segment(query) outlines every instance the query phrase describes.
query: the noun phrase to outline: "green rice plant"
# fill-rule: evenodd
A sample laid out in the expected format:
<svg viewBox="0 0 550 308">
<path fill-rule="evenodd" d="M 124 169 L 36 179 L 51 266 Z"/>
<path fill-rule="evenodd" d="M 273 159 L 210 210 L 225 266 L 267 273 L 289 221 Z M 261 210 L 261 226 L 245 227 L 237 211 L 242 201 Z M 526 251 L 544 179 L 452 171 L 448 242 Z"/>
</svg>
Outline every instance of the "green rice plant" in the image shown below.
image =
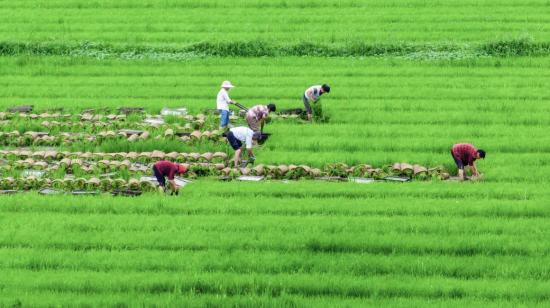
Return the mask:
<svg viewBox="0 0 550 308">
<path fill-rule="evenodd" d="M 26 179 L 22 177 L 15 178 L 15 179 L 12 187 L 16 190 L 29 190 L 30 188 L 30 186 Z"/>
<path fill-rule="evenodd" d="M 127 184 L 127 185 L 129 189 L 134 190 L 139 190 L 141 189 L 141 185 L 139 180 L 134 178 L 130 178 Z"/>
<path fill-rule="evenodd" d="M 327 174 L 329 176 L 343 177 L 347 177 L 348 173 L 349 166 L 347 164 L 341 163 L 330 163 L 325 166 L 324 170 Z"/>
<path fill-rule="evenodd" d="M 217 169 L 212 166 L 208 164 L 204 164 L 198 163 L 200 164 L 191 164 L 190 167 L 190 172 L 197 176 L 208 176 L 217 174 Z"/>
<path fill-rule="evenodd" d="M 139 189 L 145 192 L 151 192 L 155 190 L 156 188 L 156 186 L 151 182 L 147 180 L 144 180 L 139 182 Z"/>
<path fill-rule="evenodd" d="M 266 166 L 262 164 L 261 164 L 254 166 L 251 170 L 251 174 L 257 176 L 264 176 L 268 172 Z"/>
<path fill-rule="evenodd" d="M 323 108 L 321 100 L 318 101 L 312 104 L 312 111 L 313 121 L 317 123 L 325 123 L 330 121 L 330 117 L 331 116 L 327 115 L 326 111 L 323 111 Z"/>
<path fill-rule="evenodd" d="M 0 188 L 4 190 L 12 189 L 14 186 L 16 181 L 15 180 L 13 177 L 3 177 L 0 181 Z"/>
<path fill-rule="evenodd" d="M 78 184 L 75 183 L 75 179 L 73 178 L 64 178 L 62 181 L 63 185 L 63 189 L 65 190 L 69 190 L 78 189 Z"/>
<path fill-rule="evenodd" d="M 72 183 L 71 187 L 75 190 L 82 190 L 86 189 L 88 183 L 86 179 L 84 178 L 75 178 Z"/>
<path fill-rule="evenodd" d="M 98 178 L 94 177 L 88 179 L 85 186 L 86 190 L 96 190 L 100 188 L 102 184 L 102 183 Z"/>
<path fill-rule="evenodd" d="M 369 172 L 372 168 L 372 166 L 367 164 L 362 164 L 360 165 L 359 165 L 351 167 L 350 174 L 351 176 L 358 177 L 368 177 L 372 174 L 369 174 Z"/>
<path fill-rule="evenodd" d="M 294 165 L 289 165 L 289 170 L 285 176 L 286 179 L 291 179 L 296 180 L 306 178 L 311 178 L 314 176 L 311 172 L 311 168 L 308 166 L 302 165 L 298 166 Z"/>
<path fill-rule="evenodd" d="M 127 181 L 121 178 L 117 178 L 119 179 L 114 179 L 112 183 L 112 188 L 115 189 L 123 189 L 127 187 Z"/>
<path fill-rule="evenodd" d="M 61 179 L 57 178 L 52 181 L 51 186 L 52 188 L 60 190 L 65 190 L 69 189 L 68 184 L 68 183 Z"/>
<path fill-rule="evenodd" d="M 102 191 L 109 191 L 113 186 L 113 180 L 109 178 L 102 178 L 100 181 L 100 186 L 99 186 Z"/>
</svg>

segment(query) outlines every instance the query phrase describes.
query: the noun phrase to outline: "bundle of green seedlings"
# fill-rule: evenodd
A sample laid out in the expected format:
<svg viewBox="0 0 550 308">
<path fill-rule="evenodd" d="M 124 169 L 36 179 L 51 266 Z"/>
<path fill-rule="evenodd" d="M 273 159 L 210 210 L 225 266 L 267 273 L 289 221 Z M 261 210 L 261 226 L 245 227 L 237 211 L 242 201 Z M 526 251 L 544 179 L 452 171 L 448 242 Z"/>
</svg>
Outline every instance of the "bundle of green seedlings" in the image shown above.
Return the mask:
<svg viewBox="0 0 550 308">
<path fill-rule="evenodd" d="M 31 158 L 23 160 L 19 160 L 5 164 L 0 165 L 0 171 L 23 170 L 38 170 L 48 172 L 54 172 L 61 171 L 68 174 L 76 174 L 81 173 L 96 174 L 121 171 L 127 171 L 133 173 L 137 172 L 147 174 L 151 173 L 153 164 L 132 163 L 128 160 L 119 161 L 115 160 L 84 161 L 80 159 L 75 159 L 65 158 L 55 162 L 37 161 Z M 191 162 L 188 162 L 193 170 L 194 167 L 198 170 L 221 170 L 226 167 L 226 163 Z M 201 175 L 205 175 L 203 172 Z"/>
<path fill-rule="evenodd" d="M 16 129 L 21 132 L 34 130 L 37 128 L 45 128 L 57 131 L 70 129 L 109 128 L 153 128 L 170 127 L 179 130 L 185 130 L 189 131 L 202 129 L 207 123 L 209 127 L 217 127 L 213 121 L 206 122 L 206 118 L 200 117 L 197 118 L 191 117 L 191 121 L 186 119 L 190 117 L 179 116 L 151 117 L 144 118 L 139 115 L 106 115 L 108 116 L 86 114 L 74 116 L 68 114 L 58 119 L 49 119 L 45 120 L 37 115 L 30 118 L 28 114 L 24 117 L 15 117 L 4 121 L 3 131 Z"/>
<path fill-rule="evenodd" d="M 367 164 L 349 166 L 343 163 L 329 163 L 322 170 L 304 165 L 259 165 L 252 168 L 234 168 L 226 167 L 228 156 L 225 152 L 187 153 L 170 152 L 166 153 L 161 151 L 145 152 L 124 152 L 110 153 L 40 151 L 33 152 L 26 150 L 0 150 L 0 157 L 7 159 L 3 166 L 7 169 L 64 170 L 77 170 L 87 173 L 127 170 L 133 172 L 149 172 L 152 163 L 162 160 L 184 163 L 191 163 L 194 172 L 197 176 L 216 175 L 232 176 L 249 175 L 260 175 L 275 179 L 289 179 L 312 178 L 323 176 L 347 178 L 348 177 L 366 177 L 381 179 L 387 176 L 404 176 L 420 180 L 426 180 L 436 178 L 445 179 L 450 176 L 442 167 L 428 168 L 417 164 L 413 165 L 406 163 L 397 163 L 381 168 L 375 168 Z"/>
<path fill-rule="evenodd" d="M 83 152 L 55 151 L 51 150 L 45 151 L 18 150 L 0 150 L 0 157 L 5 158 L 11 161 L 28 159 L 43 160 L 49 162 L 66 158 L 73 159 L 80 159 L 88 161 L 113 160 L 128 160 L 134 162 L 149 163 L 161 160 L 168 160 L 176 162 L 200 162 L 225 163 L 228 157 L 227 153 L 221 152 L 190 153 L 180 152 L 172 152 L 166 153 L 162 151 L 142 152 L 117 152 L 113 153 L 93 152 Z"/>
<path fill-rule="evenodd" d="M 83 190 L 108 192 L 114 190 L 124 190 L 126 189 L 147 192 L 154 191 L 159 185 L 147 179 L 130 178 L 127 180 L 120 178 L 113 179 L 109 178 L 100 178 L 96 177 L 86 178 L 82 177 L 72 178 L 55 179 L 32 176 L 15 178 L 11 177 L 0 178 L 0 189 L 5 190 L 16 190 L 20 191 L 37 190 L 48 188 L 65 191 Z"/>
<path fill-rule="evenodd" d="M 304 179 L 311 179 L 321 177 L 336 177 L 340 178 L 357 177 L 362 177 L 378 179 L 382 179 L 388 176 L 403 176 L 418 180 L 441 179 L 446 179 L 450 176 L 441 167 L 429 169 L 419 165 L 414 165 L 409 169 L 405 163 L 402 169 L 400 163 L 394 164 L 395 168 L 386 167 L 384 168 L 375 168 L 366 164 L 353 166 L 349 166 L 343 163 L 332 163 L 326 165 L 323 170 L 304 165 L 265 165 L 261 164 L 251 168 L 234 168 L 226 167 L 220 171 L 223 176 L 237 177 L 242 175 L 246 175 L 264 176 L 268 179 L 287 179 L 291 180 Z"/>
<path fill-rule="evenodd" d="M 35 113 L 22 113 L 0 112 L 0 120 L 21 119 L 29 119 L 34 120 L 41 119 L 58 120 L 63 121 L 74 120 L 94 122 L 95 121 L 103 121 L 107 120 L 112 121 L 118 120 L 123 121 L 127 119 L 142 120 L 150 119 L 175 118 L 189 122 L 198 121 L 207 121 L 208 116 L 204 114 L 188 115 L 170 115 L 166 116 L 147 114 L 116 114 L 110 113 L 108 114 L 85 112 L 79 114 L 63 113 L 57 112 L 53 113 L 45 112 L 39 114 Z"/>
<path fill-rule="evenodd" d="M 52 120 L 54 121 L 41 121 L 40 126 L 47 128 L 53 128 L 69 130 L 72 129 L 81 129 L 95 128 L 93 129 L 102 128 L 107 128 L 116 129 L 125 128 L 144 129 L 146 128 L 157 129 L 169 127 L 178 130 L 188 131 L 193 130 L 198 130 L 204 128 L 206 122 L 203 120 L 197 120 L 191 121 L 182 125 L 176 121 L 168 123 L 169 122 L 157 122 L 151 123 L 139 121 L 127 121 L 125 122 L 117 121 L 58 121 Z M 210 125 L 209 127 L 214 127 L 214 125 Z"/>
<path fill-rule="evenodd" d="M 171 127 L 163 132 L 152 132 L 142 131 L 138 132 L 124 131 L 105 131 L 94 134 L 92 133 L 83 133 L 61 132 L 53 134 L 46 132 L 39 132 L 29 131 L 22 133 L 16 130 L 11 132 L 0 132 L 0 145 L 11 146 L 54 146 L 65 145 L 85 140 L 88 143 L 98 145 L 107 140 L 126 140 L 130 142 L 152 138 L 155 140 L 178 140 L 182 142 L 193 142 L 203 140 L 225 143 L 226 139 L 222 136 L 222 132 L 218 130 L 208 131 L 200 131 L 196 130 L 180 137 Z"/>
<path fill-rule="evenodd" d="M 85 112 L 80 114 L 76 114 L 55 112 L 51 113 L 49 112 L 35 113 L 13 112 L 0 112 L 0 120 L 15 119 L 30 119 L 34 120 L 39 119 L 49 119 L 70 120 L 93 121 L 109 120 L 112 121 L 118 120 L 123 121 L 127 118 L 127 114 L 103 114 L 89 113 Z"/>
<path fill-rule="evenodd" d="M 379 179 L 389 176 L 402 176 L 418 180 L 441 179 L 446 179 L 450 177 L 443 167 L 428 168 L 417 164 L 412 165 L 407 163 L 397 163 L 381 168 L 375 168 L 371 165 L 365 164 L 350 166 L 344 163 L 330 163 L 325 166 L 324 171 L 328 176 L 339 177 L 363 177 Z"/>
</svg>

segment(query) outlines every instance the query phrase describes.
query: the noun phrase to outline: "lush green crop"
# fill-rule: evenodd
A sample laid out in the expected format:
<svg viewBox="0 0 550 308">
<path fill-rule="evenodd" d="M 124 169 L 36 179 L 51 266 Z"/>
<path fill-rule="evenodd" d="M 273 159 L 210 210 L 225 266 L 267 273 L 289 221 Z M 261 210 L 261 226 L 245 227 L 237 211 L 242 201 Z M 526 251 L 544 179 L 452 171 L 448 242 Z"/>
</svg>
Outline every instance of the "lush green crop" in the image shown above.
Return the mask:
<svg viewBox="0 0 550 308">
<path fill-rule="evenodd" d="M 0 196 L 0 306 L 125 306 L 366 307 L 545 306 L 550 298 L 550 208 L 550 154 L 548 86 L 550 79 L 549 5 L 547 0 L 514 1 L 354 0 L 322 1 L 203 0 L 93 1 L 71 0 L 29 1 L 0 1 L 0 189 L 37 190 L 46 186 L 67 191 L 78 189 L 109 191 L 121 189 L 157 190 L 143 175 L 151 175 L 151 163 L 163 159 L 192 163 L 190 176 L 200 176 L 174 197 L 147 192 L 139 197 L 40 195 L 34 191 Z M 278 109 L 303 108 L 302 95 L 308 86 L 329 82 L 332 92 L 321 99 L 327 121 L 308 124 L 298 118 L 271 118 L 264 130 L 272 134 L 266 143 L 255 148 L 256 169 L 229 169 L 232 150 L 220 135 L 217 116 L 169 117 L 158 128 L 143 123 L 145 114 L 118 115 L 118 107 L 143 107 L 146 113 L 157 114 L 164 107 L 186 107 L 193 116 L 215 107 L 216 94 L 223 79 L 236 85 L 229 96 L 246 106 L 275 102 Z M 469 142 L 488 151 L 486 160 L 478 161 L 483 181 L 463 183 L 438 180 L 444 170 L 457 172 L 449 151 L 452 143 Z M 414 174 L 412 183 L 330 183 L 310 180 L 318 175 L 381 177 L 388 174 L 412 174 L 414 164 L 439 168 Z M 212 175 L 234 175 L 243 172 L 274 178 L 260 183 L 217 182 Z M 27 116 L 4 113 L 10 106 L 34 104 L 34 113 Z M 146 135 L 126 134 L 122 129 L 146 131 Z M 78 115 L 89 107 L 97 110 L 95 115 Z M 243 118 L 232 117 L 233 125 L 246 125 Z M 30 171 L 46 171 L 41 179 Z M 175 132 L 194 133 L 181 138 Z"/>
<path fill-rule="evenodd" d="M 483 0 L 454 1 L 448 2 L 416 0 L 412 1 L 361 1 L 349 0 L 328 2 L 318 0 L 296 1 L 279 0 L 266 2 L 258 0 L 246 1 L 154 1 L 138 2 L 127 0 L 114 2 L 105 0 L 89 2 L 78 0 L 65 1 L 55 0 L 37 4 L 28 1 L 4 2 L 0 5 L 0 13 L 5 17 L 0 29 L 0 41 L 46 42 L 80 42 L 84 41 L 119 44 L 141 44 L 161 46 L 180 46 L 197 42 L 244 42 L 261 39 L 265 41 L 291 43 L 298 41 L 332 43 L 358 42 L 391 43 L 439 42 L 464 43 L 494 40 L 528 34 L 538 39 L 547 39 L 548 3 L 544 0 L 535 0 L 526 2 Z"/>
<path fill-rule="evenodd" d="M 3 271 L 0 281 L 5 286 L 3 302 L 8 304 L 18 299 L 27 304 L 40 300 L 50 304 L 61 300 L 47 295 L 58 294 L 63 301 L 113 304 L 121 300 L 147 301 L 153 298 L 160 300 L 191 299 L 209 302 L 211 296 L 227 296 L 228 302 L 239 302 L 244 295 L 247 302 L 266 301 L 266 297 L 298 304 L 320 301 L 328 305 L 337 299 L 357 305 L 367 300 L 377 304 L 413 298 L 418 301 L 503 302 L 511 304 L 518 300 L 533 304 L 547 300 L 548 256 L 547 193 L 525 193 L 514 185 L 494 184 L 451 186 L 445 184 L 383 185 L 372 186 L 312 183 L 276 184 L 212 183 L 193 185 L 185 190 L 185 198 L 162 198 L 148 196 L 138 199 L 48 197 L 49 206 L 43 206 L 44 199 L 32 194 L 1 198 L 3 219 L 0 258 Z M 21 289 L 28 290 L 26 295 L 16 294 Z"/>
</svg>

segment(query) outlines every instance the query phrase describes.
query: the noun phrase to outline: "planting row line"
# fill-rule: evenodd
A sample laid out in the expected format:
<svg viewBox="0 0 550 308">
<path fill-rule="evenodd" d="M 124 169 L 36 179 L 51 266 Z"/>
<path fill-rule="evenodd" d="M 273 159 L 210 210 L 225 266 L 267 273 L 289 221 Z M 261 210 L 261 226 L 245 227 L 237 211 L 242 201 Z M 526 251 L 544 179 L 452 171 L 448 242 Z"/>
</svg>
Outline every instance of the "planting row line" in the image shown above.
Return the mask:
<svg viewBox="0 0 550 308">
<path fill-rule="evenodd" d="M 105 131 L 94 134 L 88 133 L 81 133 L 61 132 L 55 135 L 51 135 L 46 132 L 26 132 L 22 134 L 18 131 L 6 133 L 0 132 L 0 145 L 11 146 L 59 146 L 81 141 L 85 141 L 90 144 L 100 144 L 107 140 L 126 140 L 129 142 L 152 139 L 159 141 L 176 140 L 183 142 L 191 142 L 203 140 L 207 140 L 219 143 L 226 143 L 226 138 L 222 136 L 223 132 L 218 130 L 210 131 L 175 132 L 173 129 L 169 128 L 162 134 L 144 131 L 121 130 L 117 132 L 113 131 Z"/>
<path fill-rule="evenodd" d="M 70 171 L 74 169 L 88 173 L 93 172 L 103 172 L 125 170 L 137 172 L 150 172 L 153 163 L 162 160 L 169 160 L 181 163 L 200 163 L 191 167 L 191 172 L 197 176 L 219 175 L 236 177 L 242 175 L 266 176 L 270 178 L 284 178 L 289 179 L 312 178 L 323 176 L 346 178 L 350 176 L 379 178 L 396 175 L 412 177 L 419 179 L 438 178 L 445 179 L 449 177 L 448 172 L 442 167 L 428 168 L 422 165 L 405 163 L 397 163 L 381 168 L 376 168 L 371 165 L 363 164 L 352 166 L 342 163 L 331 163 L 324 166 L 323 170 L 305 165 L 266 165 L 262 164 L 249 168 L 245 166 L 241 168 L 226 167 L 228 156 L 225 152 L 187 153 L 170 152 L 166 153 L 161 151 L 145 152 L 128 152 L 110 153 L 39 151 L 33 152 L 26 150 L 1 150 L 0 157 L 7 159 L 3 165 L 5 170 L 16 169 L 29 169 L 53 171 L 61 170 Z"/>
<path fill-rule="evenodd" d="M 29 113 L 35 108 L 31 105 L 26 105 L 8 108 L 8 112 L 0 112 L 0 120 L 23 119 L 37 120 L 40 119 L 54 119 L 64 121 L 72 121 L 77 120 L 90 122 L 107 121 L 124 121 L 136 119 L 139 120 L 152 120 L 163 121 L 163 116 L 173 116 L 179 119 L 191 122 L 196 121 L 206 121 L 208 114 L 217 113 L 217 109 L 205 109 L 203 113 L 199 113 L 194 115 L 188 114 L 186 108 L 176 108 L 174 109 L 164 108 L 159 115 L 153 115 L 145 112 L 144 107 L 129 107 L 119 108 L 117 113 L 107 113 L 111 110 L 110 108 L 96 109 L 88 109 L 79 114 L 64 113 L 56 112 L 53 113 L 45 112 L 39 114 L 35 113 Z M 274 118 L 296 118 L 296 109 L 292 109 L 288 115 L 288 112 L 270 113 Z M 243 115 L 242 110 L 234 114 Z M 239 118 L 234 115 L 233 119 Z"/>
<path fill-rule="evenodd" d="M 225 162 L 229 156 L 223 152 L 190 153 L 174 152 L 165 153 L 161 151 L 143 152 L 119 152 L 115 153 L 89 152 L 71 152 L 65 151 L 61 152 L 55 151 L 37 151 L 33 152 L 28 150 L 18 150 L 0 150 L 0 157 L 12 160 L 24 160 L 28 159 L 43 160 L 50 162 L 52 161 L 66 159 L 77 159 L 89 161 L 112 160 L 126 160 L 147 163 L 163 160 L 169 160 L 177 162 Z"/>
<path fill-rule="evenodd" d="M 65 121 L 47 120 L 35 123 L 34 121 L 6 120 L 2 121 L 4 131 L 8 131 L 11 128 L 16 128 L 21 131 L 24 130 L 26 131 L 38 128 L 43 128 L 52 131 L 61 131 L 59 130 L 70 131 L 75 130 L 80 132 L 83 131 L 93 131 L 109 129 L 152 129 L 171 128 L 175 130 L 186 131 L 203 129 L 206 128 L 213 129 L 218 127 L 218 116 L 210 117 L 205 120 L 200 119 L 191 121 L 182 125 L 179 118 L 168 123 L 160 117 L 149 117 L 141 121 L 74 121 L 69 119 Z M 272 120 L 285 119 L 298 119 L 300 115 L 273 115 L 265 121 L 270 123 Z M 230 121 L 235 124 L 241 117 L 235 116 L 230 116 Z"/>
<path fill-rule="evenodd" d="M 37 161 L 30 158 L 25 160 L 19 160 L 0 165 L 0 171 L 7 173 L 16 170 L 26 170 L 26 173 L 34 173 L 30 170 L 41 171 L 36 173 L 41 175 L 48 172 L 49 174 L 58 173 L 62 175 L 69 174 L 79 174 L 86 173 L 97 174 L 109 172 L 114 172 L 125 171 L 129 173 L 136 172 L 146 174 L 152 174 L 152 164 L 146 164 L 124 160 L 120 161 L 114 160 L 84 161 L 80 159 L 73 159 L 65 158 L 60 161 L 53 162 Z M 215 163 L 199 162 L 189 162 L 190 168 L 190 176 L 198 176 L 194 171 L 200 171 L 198 175 L 207 175 L 214 174 L 213 170 L 221 170 L 226 168 L 226 163 L 222 162 Z M 117 174 L 106 174 L 103 176 L 114 176 Z"/>
<path fill-rule="evenodd" d="M 38 161 L 42 161 L 45 163 L 57 161 L 64 162 L 67 167 L 73 162 L 81 165 L 83 161 L 93 162 L 108 161 L 110 160 L 117 161 L 121 160 L 131 162 L 150 163 L 162 160 L 169 160 L 182 163 L 191 162 L 226 163 L 228 158 L 228 154 L 224 152 L 189 153 L 177 152 L 172 152 L 166 153 L 162 151 L 144 152 L 122 152 L 110 153 L 94 152 L 42 151 L 16 150 L 0 150 L 0 158 L 4 158 L 10 161 L 22 164 L 30 167 Z M 373 169 L 372 165 L 364 164 L 356 166 L 349 166 L 343 163 L 332 163 L 326 165 L 325 170 L 331 176 L 345 176 L 352 175 L 357 169 Z M 404 174 L 413 175 L 435 170 L 441 170 L 441 167 L 429 168 L 417 164 L 401 163 L 395 163 L 385 168 L 386 170 L 399 171 Z"/>
<path fill-rule="evenodd" d="M 127 180 L 120 178 L 115 179 L 107 178 L 101 178 L 93 177 L 88 179 L 84 178 L 76 178 L 54 179 L 30 176 L 19 178 L 8 177 L 0 179 L 0 189 L 2 189 L 4 194 L 9 194 L 21 191 L 38 190 L 52 189 L 56 191 L 47 192 L 53 194 L 65 191 L 102 191 L 107 192 L 115 190 L 131 190 L 137 192 L 148 192 L 153 191 L 159 186 L 148 179 L 141 179 L 131 178 Z"/>
<path fill-rule="evenodd" d="M 260 165 L 252 167 L 234 168 L 227 167 L 222 163 L 215 164 L 203 163 L 193 163 L 188 166 L 186 176 L 194 178 L 200 177 L 217 176 L 221 180 L 230 180 L 237 178 L 244 180 L 294 180 L 313 179 L 333 181 L 349 181 L 349 177 L 353 177 L 353 181 L 357 182 L 368 183 L 375 180 L 388 180 L 407 181 L 411 179 L 420 180 L 436 179 L 443 180 L 448 179 L 449 175 L 440 168 L 428 169 L 422 166 L 403 164 L 395 164 L 390 168 L 373 168 L 369 165 L 363 165 L 340 169 L 344 165 L 327 165 L 324 170 L 303 165 Z M 152 165 L 133 164 L 128 161 L 101 161 L 97 163 L 89 163 L 76 160 L 65 159 L 58 164 L 48 165 L 43 162 L 35 162 L 31 167 L 39 166 L 42 171 L 30 170 L 19 172 L 12 169 L 19 167 L 23 169 L 29 166 L 24 164 L 16 167 L 12 167 L 8 165 L 0 166 L 0 173 L 7 175 L 11 175 L 3 179 L 1 189 L 8 190 L 24 190 L 48 188 L 60 189 L 58 186 L 52 186 L 53 180 L 63 181 L 71 183 L 75 180 L 75 176 L 85 184 L 88 176 L 92 175 L 93 183 L 106 178 L 108 183 L 118 179 L 136 177 L 143 181 L 149 181 L 157 187 L 158 183 L 152 172 Z M 78 187 L 70 187 L 76 189 L 84 189 L 83 184 Z M 179 179 L 180 183 L 187 180 Z"/>
</svg>

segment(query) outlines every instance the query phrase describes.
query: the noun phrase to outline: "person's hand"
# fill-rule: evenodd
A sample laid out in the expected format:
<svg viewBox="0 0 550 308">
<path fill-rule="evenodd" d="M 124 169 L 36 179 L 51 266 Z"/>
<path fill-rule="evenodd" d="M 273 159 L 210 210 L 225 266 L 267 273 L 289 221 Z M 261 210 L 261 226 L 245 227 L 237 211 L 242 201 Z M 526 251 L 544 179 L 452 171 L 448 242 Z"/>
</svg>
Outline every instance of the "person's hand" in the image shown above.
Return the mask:
<svg viewBox="0 0 550 308">
<path fill-rule="evenodd" d="M 473 180 L 477 180 L 476 181 L 481 179 L 482 175 L 478 173 L 474 175 L 470 178 Z"/>
</svg>

